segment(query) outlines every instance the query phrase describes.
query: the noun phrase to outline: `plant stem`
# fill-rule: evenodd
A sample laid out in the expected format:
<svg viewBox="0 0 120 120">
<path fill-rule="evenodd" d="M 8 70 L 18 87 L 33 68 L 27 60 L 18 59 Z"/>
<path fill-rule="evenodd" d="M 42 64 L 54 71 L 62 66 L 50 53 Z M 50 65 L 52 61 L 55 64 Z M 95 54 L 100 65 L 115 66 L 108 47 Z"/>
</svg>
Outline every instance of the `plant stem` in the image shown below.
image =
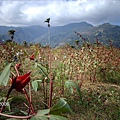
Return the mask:
<svg viewBox="0 0 120 120">
<path fill-rule="evenodd" d="M 26 98 L 28 101 L 30 105 L 30 109 L 32 110 L 32 114 L 35 114 L 34 107 L 33 109 L 32 102 L 31 103 L 30 99 L 25 89 L 23 89 L 23 90 L 25 94 Z"/>
<path fill-rule="evenodd" d="M 50 108 L 52 103 L 52 99 L 53 87 L 53 82 L 52 77 L 51 64 L 51 48 L 50 35 L 50 26 L 48 22 L 48 34 L 49 48 L 49 71 L 50 75 L 49 73 L 50 77 L 50 90 L 49 103 L 49 108 Z"/>
<path fill-rule="evenodd" d="M 17 73 L 17 77 L 18 76 L 20 75 L 18 70 L 16 66 L 15 65 L 15 69 Z"/>
<path fill-rule="evenodd" d="M 5 100 L 4 99 L 4 104 L 6 102 L 10 94 L 13 89 L 12 86 L 9 90 Z M 1 114 L 5 106 L 3 105 L 0 111 Z"/>
<path fill-rule="evenodd" d="M 34 115 L 24 116 L 19 116 L 9 115 L 1 113 L 0 114 L 2 116 L 4 116 L 10 118 L 11 118 L 24 119 L 29 119 Z"/>
<path fill-rule="evenodd" d="M 44 97 L 45 109 L 47 109 L 48 108 L 47 103 L 48 102 L 47 99 L 47 87 L 46 89 L 47 85 L 46 86 L 47 82 L 46 84 L 45 79 L 43 79 L 43 89 Z"/>
<path fill-rule="evenodd" d="M 31 89 L 31 86 L 29 81 L 29 90 L 30 102 L 32 101 Z"/>
</svg>

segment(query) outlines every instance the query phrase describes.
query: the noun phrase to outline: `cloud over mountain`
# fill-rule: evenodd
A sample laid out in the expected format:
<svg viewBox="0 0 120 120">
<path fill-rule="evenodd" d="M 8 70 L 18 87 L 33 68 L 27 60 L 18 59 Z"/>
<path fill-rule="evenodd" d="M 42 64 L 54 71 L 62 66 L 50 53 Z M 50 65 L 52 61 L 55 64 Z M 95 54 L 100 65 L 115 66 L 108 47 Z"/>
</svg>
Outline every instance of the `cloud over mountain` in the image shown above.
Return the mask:
<svg viewBox="0 0 120 120">
<path fill-rule="evenodd" d="M 120 1 L 118 0 L 46 0 L 48 1 L 40 0 L 15 0 L 17 1 L 11 0 L 5 0 L 1 1 L 0 2 L 0 25 L 13 26 L 35 25 L 39 25 L 43 26 L 45 25 L 44 20 L 49 17 L 51 18 L 51 25 L 54 26 L 64 25 L 70 23 L 85 21 L 89 22 L 92 24 L 97 25 L 102 23 L 107 22 L 120 25 Z"/>
</svg>

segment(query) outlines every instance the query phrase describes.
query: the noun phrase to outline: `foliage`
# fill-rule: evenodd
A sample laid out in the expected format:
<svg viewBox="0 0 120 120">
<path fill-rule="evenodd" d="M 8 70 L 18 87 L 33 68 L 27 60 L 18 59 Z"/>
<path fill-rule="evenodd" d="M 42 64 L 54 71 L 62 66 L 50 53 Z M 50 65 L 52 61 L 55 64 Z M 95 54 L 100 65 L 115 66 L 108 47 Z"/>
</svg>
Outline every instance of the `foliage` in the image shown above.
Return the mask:
<svg viewBox="0 0 120 120">
<path fill-rule="evenodd" d="M 76 89 L 80 97 L 81 103 L 82 101 L 82 94 L 79 86 L 74 82 L 69 80 L 70 81 L 66 81 L 65 84 L 66 88 L 68 89 L 71 94 L 73 94 L 74 88 Z"/>
<path fill-rule="evenodd" d="M 37 80 L 30 82 L 32 83 L 32 87 L 35 92 L 37 92 L 39 86 L 39 82 L 42 82 L 42 80 Z"/>
<path fill-rule="evenodd" d="M 33 120 L 48 120 L 49 117 L 50 119 L 51 120 L 67 120 L 67 118 L 61 116 L 60 117 L 61 113 L 70 112 L 71 110 L 71 109 L 67 103 L 63 98 L 61 98 L 58 103 L 51 108 L 51 109 L 40 110 L 36 113 L 38 114 L 36 115 L 30 119 Z"/>
<path fill-rule="evenodd" d="M 10 68 L 12 64 L 11 63 L 7 65 L 2 72 L 0 76 L 0 85 L 2 85 L 6 86 L 8 84 L 10 73 Z"/>
<path fill-rule="evenodd" d="M 32 101 L 34 108 L 35 106 L 35 111 L 38 111 L 36 115 L 31 118 L 32 119 L 58 119 L 70 119 L 70 120 L 79 118 L 82 119 L 119 119 L 119 115 L 120 111 L 119 107 L 120 101 L 119 83 L 120 75 L 119 73 L 120 69 L 120 49 L 116 48 L 112 46 L 106 47 L 98 40 L 95 44 L 91 44 L 85 41 L 85 40 L 82 36 L 80 38 L 84 40 L 84 44 L 80 46 L 80 42 L 76 41 L 78 46 L 73 48 L 71 46 L 67 45 L 61 48 L 53 49 L 48 47 L 50 46 L 45 47 L 34 45 L 25 47 L 14 43 L 8 43 L 4 46 L 0 46 L 1 55 L 1 64 L 0 71 L 1 69 L 0 83 L 0 87 L 1 97 L 7 96 L 3 88 L 7 90 L 9 89 L 9 79 L 20 74 L 21 75 L 28 72 L 28 71 L 32 71 L 30 84 L 32 85 L 31 90 L 28 85 L 24 88 L 32 95 Z M 10 108 L 14 113 L 12 114 L 17 114 L 13 108 L 16 107 L 20 108 L 26 113 L 28 114 L 29 108 L 26 101 L 21 101 L 22 105 L 16 101 L 13 97 L 19 95 L 14 90 L 11 95 L 13 98 L 10 104 Z M 49 108 L 50 90 L 53 84 L 52 93 L 52 106 Z M 49 50 L 51 50 L 51 73 L 49 67 Z M 22 64 L 18 69 L 18 73 L 15 69 L 16 64 Z M 17 56 L 17 60 L 14 60 L 14 55 Z M 56 104 L 56 103 L 59 98 L 61 100 Z M 67 98 L 67 102 L 63 99 L 63 98 Z M 34 58 L 30 59 L 31 55 Z M 71 110 L 72 107 L 72 113 L 69 113 Z M 21 54 L 16 55 L 19 52 Z M 23 95 L 21 94 L 20 99 Z"/>
<path fill-rule="evenodd" d="M 72 111 L 70 107 L 66 101 L 65 102 L 64 98 L 60 98 L 59 102 L 51 108 L 50 113 L 56 115 L 61 115 L 61 113 L 69 112 Z"/>
</svg>

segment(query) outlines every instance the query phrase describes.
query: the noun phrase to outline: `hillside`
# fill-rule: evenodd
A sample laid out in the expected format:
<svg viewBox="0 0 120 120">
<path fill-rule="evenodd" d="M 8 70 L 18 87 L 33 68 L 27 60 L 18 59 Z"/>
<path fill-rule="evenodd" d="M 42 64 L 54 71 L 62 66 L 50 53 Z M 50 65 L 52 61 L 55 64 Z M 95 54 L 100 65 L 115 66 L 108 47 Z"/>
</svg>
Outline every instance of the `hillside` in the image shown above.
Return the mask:
<svg viewBox="0 0 120 120">
<path fill-rule="evenodd" d="M 112 25 L 108 23 L 104 23 L 104 24 L 97 26 L 93 28 L 88 36 L 88 37 L 91 41 L 97 38 L 102 42 L 104 43 L 102 44 L 108 44 L 108 41 L 111 40 L 112 40 L 112 41 L 114 45 L 114 46 L 119 47 L 120 47 L 120 26 L 114 25 Z"/>
<path fill-rule="evenodd" d="M 8 34 L 8 30 L 11 30 L 12 29 L 16 31 L 15 33 L 14 40 L 18 42 L 18 43 L 22 43 L 23 41 L 27 41 L 29 43 L 33 41 L 34 41 L 35 38 L 40 36 L 44 34 L 46 34 L 47 30 L 46 28 L 39 26 L 35 26 L 21 27 L 9 27 L 1 26 L 0 29 L 0 37 L 1 39 L 5 39 L 5 40 L 10 38 L 10 36 Z"/>
<path fill-rule="evenodd" d="M 101 25 L 97 26 L 94 26 L 86 22 L 83 22 L 79 23 L 74 23 L 62 26 L 52 27 L 51 25 L 50 30 L 50 32 L 51 46 L 54 47 L 58 46 L 61 43 L 74 43 L 75 40 L 82 40 L 73 32 L 76 31 L 82 34 L 85 39 L 88 40 L 93 43 L 95 42 L 96 38 L 98 39 L 105 44 L 108 44 L 109 39 L 113 41 L 115 46 L 118 47 L 120 47 L 120 26 L 114 25 L 108 24 L 110 23 L 105 23 Z M 8 30 L 14 29 L 16 32 L 15 31 L 15 36 L 14 40 L 20 43 L 24 42 L 22 41 L 27 41 L 28 43 L 32 42 L 34 43 L 38 43 L 38 42 L 42 44 L 42 45 L 46 45 L 49 44 L 48 39 L 48 29 L 47 27 L 37 26 L 18 27 L 10 27 L 0 26 L 0 40 L 4 39 L 5 40 L 10 38 L 11 37 L 7 35 Z"/>
</svg>

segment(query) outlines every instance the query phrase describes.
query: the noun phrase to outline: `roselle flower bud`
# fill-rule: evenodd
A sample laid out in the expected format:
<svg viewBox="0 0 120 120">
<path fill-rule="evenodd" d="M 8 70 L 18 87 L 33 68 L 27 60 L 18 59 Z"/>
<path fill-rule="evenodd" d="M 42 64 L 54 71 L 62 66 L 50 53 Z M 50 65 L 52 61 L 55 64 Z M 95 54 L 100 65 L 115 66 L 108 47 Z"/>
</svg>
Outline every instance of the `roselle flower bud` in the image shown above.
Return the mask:
<svg viewBox="0 0 120 120">
<path fill-rule="evenodd" d="M 14 78 L 12 78 L 12 84 L 11 89 L 16 89 L 16 91 L 21 92 L 23 92 L 23 88 L 30 82 L 30 76 L 31 72 L 27 73 L 23 75 L 18 76 Z"/>
<path fill-rule="evenodd" d="M 14 79 L 12 76 L 11 83 L 12 84 L 7 94 L 7 96 L 5 100 L 3 101 L 6 102 L 10 94 L 13 89 L 16 89 L 16 91 L 20 92 L 25 94 L 30 105 L 30 109 L 33 111 L 31 112 L 35 114 L 35 112 L 30 100 L 28 97 L 28 96 L 25 89 L 23 89 L 30 81 L 30 76 L 31 72 L 27 73 L 23 75 L 16 76 Z M 0 108 L 0 113 L 1 113 L 4 107 L 3 105 L 1 109 Z"/>
<path fill-rule="evenodd" d="M 30 57 L 30 60 L 34 60 L 35 58 L 33 53 Z"/>
<path fill-rule="evenodd" d="M 21 64 L 16 64 L 15 66 L 18 70 L 20 68 Z"/>
</svg>

